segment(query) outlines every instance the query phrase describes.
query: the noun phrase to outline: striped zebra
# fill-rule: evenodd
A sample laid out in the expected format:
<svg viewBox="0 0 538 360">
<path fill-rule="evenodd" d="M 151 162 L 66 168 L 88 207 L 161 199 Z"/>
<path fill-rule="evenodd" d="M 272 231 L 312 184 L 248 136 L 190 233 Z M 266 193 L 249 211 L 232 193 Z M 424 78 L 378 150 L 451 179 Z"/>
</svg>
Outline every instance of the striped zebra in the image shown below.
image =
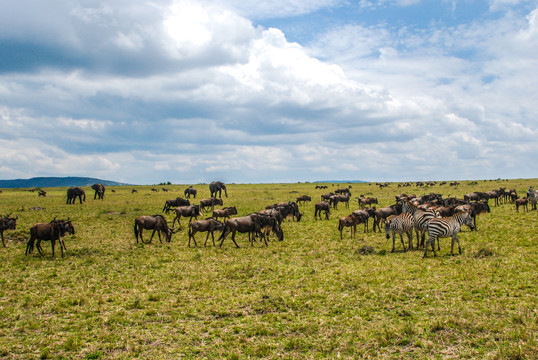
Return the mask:
<svg viewBox="0 0 538 360">
<path fill-rule="evenodd" d="M 397 232 L 400 236 L 404 252 L 407 251 L 405 245 L 403 237 L 403 233 L 406 233 L 409 241 L 409 249 L 413 248 L 412 242 L 414 225 L 414 220 L 413 215 L 408 212 L 406 212 L 399 215 L 393 215 L 388 217 L 385 222 L 385 228 L 386 238 L 390 240 L 390 233 L 392 232 L 393 247 L 391 252 L 395 252 L 395 236 Z"/>
<path fill-rule="evenodd" d="M 430 220 L 427 225 L 427 230 L 429 235 L 428 242 L 426 243 L 423 257 L 426 257 L 428 245 L 430 244 L 435 257 L 436 256 L 435 249 L 435 240 L 437 237 L 439 245 L 439 238 L 444 237 L 452 237 L 451 248 L 451 255 L 453 255 L 454 242 L 457 241 L 459 252 L 461 255 L 461 248 L 457 235 L 463 224 L 467 225 L 472 231 L 473 227 L 473 220 L 469 213 L 465 212 L 459 212 L 451 217 L 443 218 L 435 218 Z"/>
<path fill-rule="evenodd" d="M 538 195 L 538 191 L 533 189 L 533 187 L 529 187 L 529 189 L 527 193 L 527 197 L 528 201 L 532 204 L 532 206 L 531 210 L 537 210 Z"/>
<path fill-rule="evenodd" d="M 414 220 L 414 226 L 416 234 L 417 240 L 417 248 L 424 245 L 425 239 L 425 235 L 427 227 L 428 222 L 432 219 L 438 217 L 434 210 L 422 210 L 407 200 L 404 200 L 402 208 L 402 212 L 412 213 Z"/>
</svg>

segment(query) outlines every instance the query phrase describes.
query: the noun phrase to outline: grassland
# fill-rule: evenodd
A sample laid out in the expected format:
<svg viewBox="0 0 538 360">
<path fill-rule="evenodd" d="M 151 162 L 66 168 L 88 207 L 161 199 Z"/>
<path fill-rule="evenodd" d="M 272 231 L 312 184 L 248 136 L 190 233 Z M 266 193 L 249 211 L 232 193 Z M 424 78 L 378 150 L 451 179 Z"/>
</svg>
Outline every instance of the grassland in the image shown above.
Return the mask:
<svg viewBox="0 0 538 360">
<path fill-rule="evenodd" d="M 0 214 L 18 214 L 17 230 L 5 232 L 8 248 L 0 248 L 0 358 L 13 359 L 43 358 L 64 359 L 286 358 L 291 359 L 328 358 L 447 359 L 533 359 L 538 352 L 537 273 L 538 245 L 537 211 L 516 213 L 514 205 L 491 206 L 491 213 L 479 216 L 476 233 L 466 229 L 459 235 L 464 254 L 451 257 L 448 239 L 442 240 L 439 257 L 422 259 L 422 251 L 390 252 L 392 244 L 380 233 L 358 231 L 357 239 L 350 239 L 348 231 L 341 241 L 336 220 L 359 207 L 355 199 L 349 210 L 340 205 L 328 221 L 315 221 L 313 202 L 301 207 L 302 221 L 283 223 L 285 238 L 282 243 L 273 238 L 268 247 L 259 243 L 251 248 L 245 235 L 238 235 L 239 250 L 227 238 L 222 247 L 188 248 L 185 229 L 174 235 L 171 243 L 136 244 L 133 233 L 134 217 L 160 213 L 165 200 L 181 196 L 186 186 L 173 185 L 168 193 L 152 193 L 149 187 L 137 187 L 138 193 L 131 194 L 131 188 L 108 188 L 104 200 L 93 200 L 93 191 L 87 187 L 88 200 L 83 204 L 65 205 L 65 188 L 48 188 L 46 199 L 23 189 L 3 191 L 0 195 Z M 224 206 L 236 206 L 240 216 L 263 209 L 266 205 L 308 194 L 316 201 L 325 190 L 316 190 L 314 183 L 241 185 L 230 184 Z M 459 187 L 399 188 L 394 184 L 381 190 L 373 184 L 352 184 L 353 199 L 360 194 L 379 197 L 380 207 L 394 203 L 394 195 L 404 192 L 420 195 L 431 192 L 461 197 L 472 190 L 485 191 L 507 186 L 522 194 L 538 180 L 462 182 Z M 48 242 L 44 246 L 46 257 L 23 255 L 32 224 L 52 220 L 53 216 L 72 218 L 77 233 L 64 239 L 68 249 L 65 258 L 52 258 Z M 199 199 L 210 197 L 207 185 L 198 185 Z M 360 251 L 366 245 L 373 246 L 371 254 Z M 328 185 L 330 191 L 344 185 Z M 45 210 L 31 210 L 38 205 Z"/>
</svg>

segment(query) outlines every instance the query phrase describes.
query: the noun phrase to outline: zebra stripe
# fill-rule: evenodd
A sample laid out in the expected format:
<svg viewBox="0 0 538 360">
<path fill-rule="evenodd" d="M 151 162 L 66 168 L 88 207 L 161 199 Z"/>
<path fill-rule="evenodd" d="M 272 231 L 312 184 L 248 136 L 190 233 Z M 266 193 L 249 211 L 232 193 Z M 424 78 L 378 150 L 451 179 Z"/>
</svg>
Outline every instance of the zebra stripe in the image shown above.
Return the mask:
<svg viewBox="0 0 538 360">
<path fill-rule="evenodd" d="M 391 253 L 395 251 L 395 236 L 397 232 L 400 236 L 404 252 L 406 251 L 405 244 L 403 238 L 403 233 L 407 234 L 409 241 L 409 249 L 413 249 L 412 242 L 412 233 L 414 226 L 414 220 L 412 214 L 405 212 L 399 215 L 393 215 L 387 218 L 385 222 L 385 226 L 386 238 L 390 240 L 390 233 L 392 232 L 393 245 Z"/>
<path fill-rule="evenodd" d="M 430 220 L 427 226 L 429 237 L 428 241 L 425 246 L 424 257 L 426 257 L 427 253 L 428 244 L 431 245 L 434 256 L 436 256 L 434 245 L 436 237 L 438 239 L 442 237 L 452 237 L 451 248 L 451 255 L 453 255 L 454 242 L 457 241 L 459 252 L 461 255 L 461 248 L 457 235 L 460 230 L 462 225 L 464 224 L 473 229 L 473 220 L 469 213 L 465 212 L 459 212 L 451 217 L 443 218 L 435 218 Z"/>
<path fill-rule="evenodd" d="M 407 200 L 405 200 L 402 207 L 402 211 L 410 213 L 414 216 L 415 231 L 417 239 L 417 249 L 420 246 L 424 246 L 426 229 L 427 229 L 427 225 L 431 219 L 438 217 L 434 211 L 430 210 L 425 211 L 420 209 L 416 206 Z"/>
</svg>

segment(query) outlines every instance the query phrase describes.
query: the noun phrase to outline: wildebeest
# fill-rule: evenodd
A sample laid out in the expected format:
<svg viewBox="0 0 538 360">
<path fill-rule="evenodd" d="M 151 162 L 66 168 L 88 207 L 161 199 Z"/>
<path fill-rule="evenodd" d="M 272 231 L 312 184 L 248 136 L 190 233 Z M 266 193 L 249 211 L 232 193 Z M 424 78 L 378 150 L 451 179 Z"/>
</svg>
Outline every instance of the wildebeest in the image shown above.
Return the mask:
<svg viewBox="0 0 538 360">
<path fill-rule="evenodd" d="M 46 191 L 42 190 L 39 190 L 38 193 L 38 197 L 46 197 Z"/>
<path fill-rule="evenodd" d="M 6 247 L 4 239 L 4 231 L 7 230 L 15 230 L 16 228 L 16 222 L 18 218 L 18 215 L 14 218 L 9 218 L 10 214 L 7 215 L 7 216 L 0 218 L 0 233 L 2 241 L 4 247 Z"/>
<path fill-rule="evenodd" d="M 487 200 L 483 200 L 476 202 L 472 202 L 468 204 L 462 205 L 460 205 L 455 208 L 455 212 L 464 211 L 469 212 L 469 213 L 473 219 L 473 229 L 477 231 L 476 221 L 476 217 L 482 213 L 486 212 L 490 213 L 490 208 L 488 203 Z"/>
<path fill-rule="evenodd" d="M 361 208 L 364 208 L 366 205 L 370 207 L 373 205 L 371 204 L 378 204 L 378 202 L 377 198 L 371 197 L 364 197 L 362 196 L 358 198 L 358 203 Z"/>
<path fill-rule="evenodd" d="M 167 213 L 168 214 L 171 208 L 174 208 L 180 206 L 189 206 L 191 201 L 178 197 L 175 199 L 166 200 L 162 211 Z"/>
<path fill-rule="evenodd" d="M 104 199 L 105 187 L 103 184 L 94 184 L 91 186 L 94 191 L 95 191 L 94 198 L 94 199 L 98 198 L 99 199 Z"/>
<path fill-rule="evenodd" d="M 190 198 L 191 194 L 194 198 L 196 198 L 197 192 L 197 190 L 191 186 L 184 190 L 184 195 L 186 198 Z"/>
<path fill-rule="evenodd" d="M 324 211 L 325 213 L 325 217 L 328 221 L 330 213 L 330 206 L 329 202 L 325 201 L 321 201 L 315 204 L 315 212 L 314 216 L 316 220 L 319 214 L 319 218 L 321 221 L 321 212 Z"/>
<path fill-rule="evenodd" d="M 72 235 L 75 234 L 75 230 L 69 217 L 65 220 L 58 220 L 55 218 L 49 223 L 38 223 L 31 227 L 30 232 L 30 238 L 27 244 L 25 255 L 31 254 L 35 246 L 42 257 L 43 255 L 43 250 L 41 246 L 41 241 L 46 240 L 44 241 L 51 240 L 52 256 L 55 257 L 55 243 L 57 239 L 61 249 L 62 257 L 64 257 L 64 249 L 67 250 L 64 242 L 62 238 L 68 233 Z"/>
<path fill-rule="evenodd" d="M 191 237 L 194 242 L 195 246 L 198 246 L 194 236 L 197 232 L 207 232 L 206 239 L 204 243 L 204 247 L 206 246 L 209 236 L 211 233 L 213 244 L 215 247 L 214 231 L 219 231 L 224 229 L 224 225 L 223 223 L 212 218 L 210 218 L 203 220 L 196 220 L 190 223 L 188 233 L 189 238 L 188 247 L 190 247 Z"/>
<path fill-rule="evenodd" d="M 519 212 L 519 208 L 520 206 L 524 208 L 524 210 L 528 212 L 528 202 L 527 197 L 522 197 L 524 198 L 520 198 L 515 201 L 516 211 Z"/>
<path fill-rule="evenodd" d="M 236 232 L 247 233 L 249 234 L 249 240 L 253 246 L 255 235 L 261 232 L 266 225 L 265 221 L 271 221 L 273 230 L 277 236 L 279 240 L 283 240 L 283 234 L 282 230 L 275 220 L 270 220 L 271 217 L 258 214 L 252 214 L 245 216 L 231 219 L 226 222 L 222 233 L 218 240 L 222 241 L 218 247 L 221 247 L 226 237 L 232 232 L 232 241 L 238 249 L 239 247 L 235 240 Z M 267 241 L 264 236 L 264 241 L 267 247 Z"/>
<path fill-rule="evenodd" d="M 197 220 L 197 217 L 201 215 L 200 209 L 200 205 L 191 205 L 187 206 L 183 206 L 177 207 L 174 210 L 176 214 L 176 216 L 173 221 L 172 226 L 173 228 L 177 219 L 179 229 L 181 229 L 180 221 L 181 217 L 189 217 L 189 223 L 191 223 L 193 217 Z"/>
<path fill-rule="evenodd" d="M 67 200 L 66 204 L 74 204 L 77 197 L 79 198 L 80 204 L 82 204 L 82 202 L 86 200 L 86 197 L 85 192 L 82 188 L 78 187 L 71 187 L 67 189 Z"/>
<path fill-rule="evenodd" d="M 161 215 L 156 215 L 144 216 L 144 215 L 136 218 L 134 224 L 134 232 L 137 244 L 139 237 L 142 243 L 151 243 L 152 239 L 156 232 L 157 232 L 160 242 L 162 243 L 161 237 L 161 233 L 162 233 L 166 241 L 170 243 L 174 230 L 169 228 L 165 218 Z M 153 230 L 152 234 L 150 238 L 149 242 L 145 242 L 142 235 L 144 230 Z"/>
<path fill-rule="evenodd" d="M 209 184 L 210 193 L 210 197 L 217 197 L 217 193 L 219 194 L 219 198 L 221 198 L 221 195 L 223 189 L 227 198 L 227 190 L 226 186 L 223 182 L 219 181 L 214 181 Z"/>
<path fill-rule="evenodd" d="M 226 220 L 230 218 L 230 216 L 235 215 L 237 214 L 237 210 L 236 207 L 226 207 L 222 209 L 217 209 L 213 210 L 213 213 L 212 218 L 219 220 L 217 219 L 220 217 L 225 218 Z"/>
<path fill-rule="evenodd" d="M 134 193 L 139 192 L 135 189 L 132 189 L 131 192 L 132 193 Z"/>
<path fill-rule="evenodd" d="M 373 229 L 375 233 L 376 231 L 376 226 L 381 233 L 381 229 L 379 223 L 387 218 L 392 215 L 397 215 L 401 213 L 401 204 L 394 204 L 389 206 L 381 208 L 376 209 L 374 213 L 374 220 Z"/>
<path fill-rule="evenodd" d="M 282 202 L 275 204 L 266 206 L 266 209 L 274 209 L 280 214 L 277 217 L 280 226 L 282 220 L 288 217 L 292 217 L 294 220 L 300 221 L 303 215 L 299 212 L 299 208 L 296 202 L 290 201 L 288 202 Z"/>
<path fill-rule="evenodd" d="M 298 197 L 297 196 L 296 202 L 300 205 L 301 203 L 306 204 L 306 202 L 310 202 L 311 201 L 311 197 L 307 195 L 302 195 Z"/>
<path fill-rule="evenodd" d="M 352 240 L 355 237 L 357 224 L 359 224 L 359 220 L 356 216 L 352 215 L 349 215 L 344 217 L 340 217 L 338 221 L 338 229 L 340 233 L 341 241 L 343 238 L 343 229 L 346 227 L 350 227 L 351 237 Z"/>
<path fill-rule="evenodd" d="M 219 205 L 221 206 L 223 205 L 223 201 L 222 199 L 218 199 L 214 197 L 209 198 L 211 199 L 202 199 L 200 202 L 200 210 L 205 211 L 209 211 L 208 208 L 212 208 L 210 209 L 213 210 L 215 205 Z"/>
<path fill-rule="evenodd" d="M 362 223 L 364 224 L 364 232 L 368 232 L 369 218 L 375 216 L 375 212 L 376 208 L 372 207 L 373 208 L 369 208 L 357 210 L 353 211 L 351 215 L 355 216 L 357 219 L 359 224 Z"/>
</svg>

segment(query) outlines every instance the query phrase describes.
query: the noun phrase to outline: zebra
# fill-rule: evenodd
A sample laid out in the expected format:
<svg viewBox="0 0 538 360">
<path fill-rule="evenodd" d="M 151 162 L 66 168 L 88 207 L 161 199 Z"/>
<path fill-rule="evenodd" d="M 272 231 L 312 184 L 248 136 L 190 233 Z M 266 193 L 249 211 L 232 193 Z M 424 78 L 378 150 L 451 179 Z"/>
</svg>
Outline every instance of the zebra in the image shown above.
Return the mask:
<svg viewBox="0 0 538 360">
<path fill-rule="evenodd" d="M 532 204 L 532 206 L 531 210 L 537 210 L 538 195 L 538 191 L 533 189 L 532 185 L 529 189 L 527 193 L 527 197 L 528 201 Z"/>
<path fill-rule="evenodd" d="M 387 218 L 385 222 L 385 228 L 386 238 L 390 240 L 390 233 L 392 232 L 393 247 L 391 252 L 395 252 L 395 236 L 397 232 L 400 236 L 404 252 L 407 251 L 404 241 L 403 237 L 403 233 L 406 233 L 409 241 L 409 249 L 413 249 L 412 240 L 413 237 L 414 219 L 412 214 L 408 212 L 405 212 L 399 215 L 392 215 Z"/>
<path fill-rule="evenodd" d="M 439 245 L 439 238 L 444 237 L 452 237 L 451 248 L 451 255 L 453 255 L 454 242 L 457 241 L 459 253 L 461 254 L 461 249 L 459 241 L 457 237 L 458 232 L 460 231 L 461 225 L 466 224 L 471 230 L 474 228 L 473 224 L 473 220 L 470 214 L 466 212 L 459 212 L 451 217 L 445 218 L 435 218 L 430 220 L 427 225 L 427 229 L 429 236 L 428 242 L 426 243 L 423 258 L 427 257 L 427 252 L 428 244 L 431 244 L 431 247 L 435 257 L 436 256 L 435 249 L 435 240 L 437 237 Z"/>
<path fill-rule="evenodd" d="M 428 222 L 432 219 L 438 217 L 434 210 L 422 210 L 407 200 L 404 200 L 402 208 L 402 212 L 412 213 L 414 220 L 414 226 L 416 234 L 417 240 L 417 248 L 424 245 L 425 239 L 425 235 Z"/>
</svg>

